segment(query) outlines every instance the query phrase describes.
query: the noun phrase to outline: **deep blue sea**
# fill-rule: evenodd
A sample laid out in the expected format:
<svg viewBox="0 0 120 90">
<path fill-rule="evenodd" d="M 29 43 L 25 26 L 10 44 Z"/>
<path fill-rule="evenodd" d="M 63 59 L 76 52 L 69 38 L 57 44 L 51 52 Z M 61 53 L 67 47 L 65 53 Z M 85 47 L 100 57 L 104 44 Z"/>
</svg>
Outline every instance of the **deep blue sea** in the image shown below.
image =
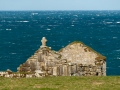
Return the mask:
<svg viewBox="0 0 120 90">
<path fill-rule="evenodd" d="M 43 36 L 47 38 L 48 41 L 47 46 L 49 46 L 53 49 L 57 51 L 61 48 L 64 47 L 71 42 L 78 40 L 83 42 L 87 45 L 91 47 L 98 52 L 107 57 L 107 75 L 120 75 L 120 11 L 0 11 L 0 71 L 3 71 L 9 68 L 13 71 L 16 71 L 18 66 L 23 63 L 40 47 L 41 43 L 41 39 Z"/>
</svg>

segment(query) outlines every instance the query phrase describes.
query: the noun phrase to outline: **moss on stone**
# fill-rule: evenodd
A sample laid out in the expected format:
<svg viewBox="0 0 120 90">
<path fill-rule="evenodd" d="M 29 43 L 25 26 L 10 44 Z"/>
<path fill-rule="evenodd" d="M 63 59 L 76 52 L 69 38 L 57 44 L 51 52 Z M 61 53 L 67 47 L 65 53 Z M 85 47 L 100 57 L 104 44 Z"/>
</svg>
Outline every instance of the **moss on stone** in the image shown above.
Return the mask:
<svg viewBox="0 0 120 90">
<path fill-rule="evenodd" d="M 72 42 L 68 45 L 72 45 L 75 44 L 80 43 L 84 45 L 84 43 L 80 41 L 74 41 Z"/>
<path fill-rule="evenodd" d="M 75 41 L 71 43 L 66 46 L 67 48 L 67 46 L 79 43 L 83 45 L 83 47 L 88 47 L 85 49 L 89 49 L 87 50 L 92 51 L 98 55 L 99 56 L 95 59 L 98 60 L 106 60 L 106 57 L 102 55 L 96 51 L 94 50 L 90 47 L 84 44 L 83 42 L 79 41 Z M 64 48 L 62 48 L 57 52 L 62 52 Z"/>
</svg>

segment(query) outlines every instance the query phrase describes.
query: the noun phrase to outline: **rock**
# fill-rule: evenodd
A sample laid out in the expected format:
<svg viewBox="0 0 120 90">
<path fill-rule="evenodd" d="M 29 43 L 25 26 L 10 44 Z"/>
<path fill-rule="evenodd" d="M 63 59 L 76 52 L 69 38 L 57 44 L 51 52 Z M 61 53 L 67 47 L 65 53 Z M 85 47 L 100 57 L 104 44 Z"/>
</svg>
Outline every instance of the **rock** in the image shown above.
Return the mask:
<svg viewBox="0 0 120 90">
<path fill-rule="evenodd" d="M 5 71 L 9 73 L 7 74 L 12 74 L 12 71 L 9 69 L 8 69 Z"/>
<path fill-rule="evenodd" d="M 53 67 L 53 75 L 56 76 L 57 76 L 57 67 Z"/>
</svg>

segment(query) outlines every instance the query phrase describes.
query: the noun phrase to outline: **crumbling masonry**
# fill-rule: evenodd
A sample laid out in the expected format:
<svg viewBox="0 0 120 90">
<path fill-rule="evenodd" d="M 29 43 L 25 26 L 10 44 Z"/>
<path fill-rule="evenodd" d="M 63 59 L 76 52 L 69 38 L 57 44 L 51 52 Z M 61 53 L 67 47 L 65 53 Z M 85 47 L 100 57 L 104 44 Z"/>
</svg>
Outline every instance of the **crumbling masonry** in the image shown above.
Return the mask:
<svg viewBox="0 0 120 90">
<path fill-rule="evenodd" d="M 71 43 L 67 46 L 64 48 L 63 48 L 57 52 L 51 49 L 50 47 L 46 46 L 46 43 L 47 41 L 45 37 L 43 37 L 41 41 L 42 43 L 42 44 L 38 50 L 29 58 L 28 58 L 26 62 L 22 64 L 17 68 L 18 70 L 18 72 L 28 72 L 35 73 L 35 72 L 42 76 L 42 75 L 47 76 L 47 75 L 54 76 L 106 76 L 106 57 L 103 56 L 97 52 L 92 49 L 81 42 L 77 41 Z"/>
</svg>

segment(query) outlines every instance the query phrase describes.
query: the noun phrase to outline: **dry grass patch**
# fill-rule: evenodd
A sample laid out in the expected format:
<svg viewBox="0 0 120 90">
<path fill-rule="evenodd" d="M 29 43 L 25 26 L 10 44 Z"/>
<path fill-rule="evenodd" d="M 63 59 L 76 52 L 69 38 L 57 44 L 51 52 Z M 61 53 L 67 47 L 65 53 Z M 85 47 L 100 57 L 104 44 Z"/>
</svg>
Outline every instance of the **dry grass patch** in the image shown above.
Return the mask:
<svg viewBox="0 0 120 90">
<path fill-rule="evenodd" d="M 104 82 L 93 82 L 92 85 L 100 85 L 104 84 Z"/>
</svg>

